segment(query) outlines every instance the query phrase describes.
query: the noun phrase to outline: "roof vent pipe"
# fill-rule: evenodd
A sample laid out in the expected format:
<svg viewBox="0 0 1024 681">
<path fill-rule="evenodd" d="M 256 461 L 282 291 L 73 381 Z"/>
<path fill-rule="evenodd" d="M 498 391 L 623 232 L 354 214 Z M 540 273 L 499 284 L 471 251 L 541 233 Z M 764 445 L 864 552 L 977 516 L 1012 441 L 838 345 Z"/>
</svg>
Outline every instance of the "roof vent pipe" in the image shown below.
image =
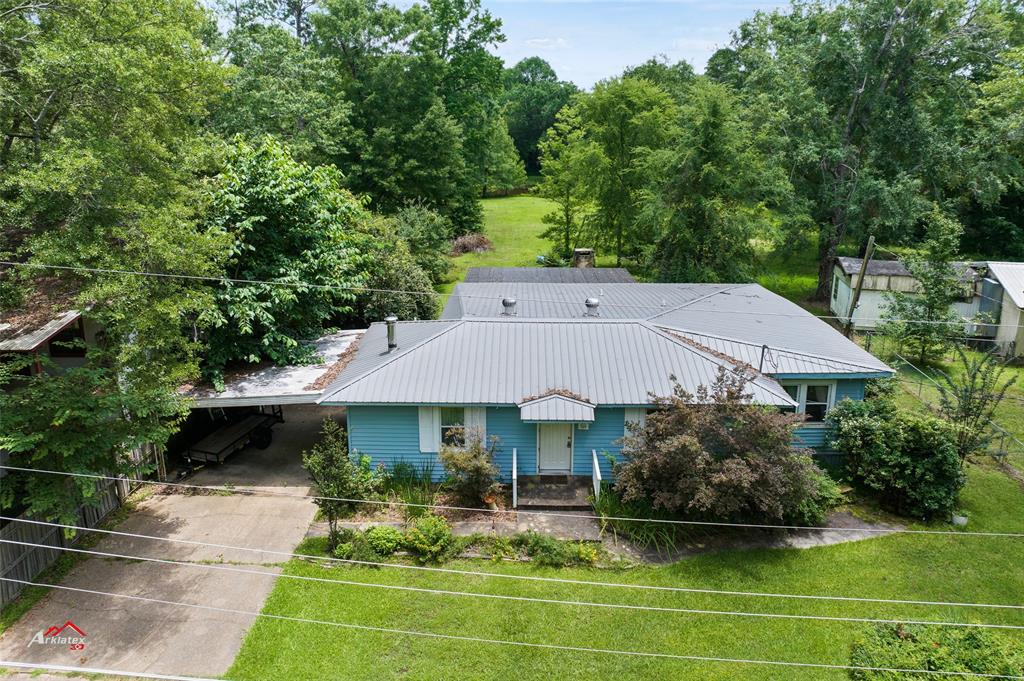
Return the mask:
<svg viewBox="0 0 1024 681">
<path fill-rule="evenodd" d="M 598 298 L 587 298 L 585 301 L 586 311 L 584 316 L 593 317 L 599 316 L 598 308 L 600 302 Z"/>
<path fill-rule="evenodd" d="M 503 298 L 501 302 L 502 302 L 503 309 L 502 316 L 516 316 L 516 306 L 517 302 L 515 298 Z"/>
<path fill-rule="evenodd" d="M 398 347 L 396 335 L 396 328 L 398 319 L 395 315 L 390 315 L 384 319 L 387 326 L 387 351 L 390 352 Z"/>
</svg>

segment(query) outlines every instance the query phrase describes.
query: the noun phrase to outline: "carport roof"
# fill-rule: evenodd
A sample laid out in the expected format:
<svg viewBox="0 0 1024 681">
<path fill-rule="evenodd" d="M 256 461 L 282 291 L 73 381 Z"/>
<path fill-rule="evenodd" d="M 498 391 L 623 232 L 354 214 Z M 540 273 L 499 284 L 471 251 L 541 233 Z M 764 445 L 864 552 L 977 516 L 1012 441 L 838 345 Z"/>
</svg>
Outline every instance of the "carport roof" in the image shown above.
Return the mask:
<svg viewBox="0 0 1024 681">
<path fill-rule="evenodd" d="M 358 341 L 364 330 L 349 330 L 325 336 L 312 342 L 322 363 L 307 365 L 273 366 L 259 365 L 225 377 L 225 390 L 218 392 L 209 386 L 185 386 L 178 392 L 195 400 L 194 407 L 233 407 L 316 403 L 332 379 L 340 373 L 354 356 Z"/>
</svg>

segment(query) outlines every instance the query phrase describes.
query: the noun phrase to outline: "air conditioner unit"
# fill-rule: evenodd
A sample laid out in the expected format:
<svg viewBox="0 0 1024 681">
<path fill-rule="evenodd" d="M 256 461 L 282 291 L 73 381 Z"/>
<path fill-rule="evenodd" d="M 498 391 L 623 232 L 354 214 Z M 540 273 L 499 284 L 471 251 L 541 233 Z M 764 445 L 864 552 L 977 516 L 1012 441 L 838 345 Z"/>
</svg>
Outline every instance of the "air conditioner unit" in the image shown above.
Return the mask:
<svg viewBox="0 0 1024 681">
<path fill-rule="evenodd" d="M 577 425 L 577 429 L 583 431 L 585 431 L 589 429 L 589 423 L 578 423 Z"/>
</svg>

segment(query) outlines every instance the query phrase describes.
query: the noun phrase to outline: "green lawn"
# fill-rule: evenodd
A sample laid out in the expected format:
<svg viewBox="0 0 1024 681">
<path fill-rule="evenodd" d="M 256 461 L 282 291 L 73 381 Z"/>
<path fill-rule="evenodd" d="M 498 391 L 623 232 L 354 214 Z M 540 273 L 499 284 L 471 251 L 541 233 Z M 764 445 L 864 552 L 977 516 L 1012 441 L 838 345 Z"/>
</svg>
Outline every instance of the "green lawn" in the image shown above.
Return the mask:
<svg viewBox="0 0 1024 681">
<path fill-rule="evenodd" d="M 851 643 L 866 624 L 796 621 L 614 610 L 388 591 L 380 589 L 279 579 L 263 610 L 267 613 L 454 635 L 612 649 L 845 664 Z M 527 565 L 473 561 L 456 562 L 453 567 L 592 580 L 727 589 L 1019 604 L 1024 588 L 1022 539 L 903 535 L 803 550 L 744 550 L 700 556 L 668 566 L 619 570 L 534 568 Z M 327 626 L 260 619 L 251 628 L 227 679 L 321 679 L 328 676 L 350 679 L 598 679 L 684 678 L 689 679 L 843 679 L 844 673 L 634 658 L 578 652 L 551 651 L 340 629 Z M 404 570 L 318 566 L 294 560 L 286 566 L 286 573 L 430 588 L 662 606 L 853 616 L 997 622 L 1024 625 L 1023 612 L 856 603 L 808 602 L 656 592 L 526 582 Z M 962 500 L 973 530 L 1024 530 L 1024 491 L 999 471 L 974 466 Z M 1003 633 L 1021 640 L 1020 632 Z"/>
</svg>

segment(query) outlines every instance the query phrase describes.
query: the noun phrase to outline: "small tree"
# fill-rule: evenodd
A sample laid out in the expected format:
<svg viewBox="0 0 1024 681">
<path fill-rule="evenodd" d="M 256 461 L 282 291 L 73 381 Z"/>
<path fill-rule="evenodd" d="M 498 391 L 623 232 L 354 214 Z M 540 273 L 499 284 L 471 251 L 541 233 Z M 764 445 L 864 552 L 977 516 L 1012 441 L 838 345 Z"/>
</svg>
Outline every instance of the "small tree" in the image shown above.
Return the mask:
<svg viewBox="0 0 1024 681">
<path fill-rule="evenodd" d="M 793 428 L 801 419 L 770 407 L 753 404 L 745 386 L 749 380 L 743 373 L 721 371 L 711 387 L 701 386 L 694 397 L 676 383 L 671 396 L 654 398 L 659 408 L 648 415 L 645 424 L 623 440 L 625 462 L 616 466 L 616 489 L 625 501 L 647 500 L 656 508 L 693 517 L 721 520 L 782 520 L 793 516 L 805 501 L 817 499 L 822 473 L 809 457 L 791 445 Z"/>
<path fill-rule="evenodd" d="M 321 430 L 322 439 L 303 455 L 303 464 L 316 486 L 318 495 L 325 498 L 318 498 L 315 502 L 327 520 L 329 529 L 329 550 L 333 552 L 337 543 L 337 525 L 339 518 L 354 512 L 359 504 L 353 501 L 341 501 L 340 499 L 362 500 L 371 498 L 376 492 L 379 481 L 371 469 L 369 456 L 362 455 L 355 460 L 348 450 L 347 434 L 337 422 L 330 418 L 324 418 Z"/>
<path fill-rule="evenodd" d="M 992 440 L 991 422 L 996 409 L 1008 390 L 1016 381 L 1016 375 L 1003 382 L 1005 367 L 992 352 L 970 356 L 961 346 L 954 346 L 961 370 L 956 377 L 946 373 L 940 375 L 942 383 L 939 396 L 941 413 L 952 426 L 956 434 L 956 444 L 962 466 L 967 457 L 985 449 Z"/>
<path fill-rule="evenodd" d="M 464 444 L 459 445 L 442 444 L 439 457 L 447 475 L 447 484 L 464 504 L 479 504 L 488 496 L 495 494 L 500 486 L 498 481 L 499 471 L 493 460 L 498 438 L 492 437 L 486 444 L 482 434 L 469 432 Z"/>
<path fill-rule="evenodd" d="M 965 320 L 952 309 L 952 305 L 964 296 L 969 283 L 962 280 L 951 263 L 956 256 L 963 230 L 959 222 L 935 209 L 927 218 L 927 237 L 924 243 L 925 255 L 909 257 L 904 263 L 919 285 L 919 293 L 891 292 L 886 294 L 887 303 L 882 312 L 882 332 L 907 344 L 916 355 L 919 362 L 925 363 L 936 354 L 953 345 L 958 337 L 963 336 Z"/>
</svg>

